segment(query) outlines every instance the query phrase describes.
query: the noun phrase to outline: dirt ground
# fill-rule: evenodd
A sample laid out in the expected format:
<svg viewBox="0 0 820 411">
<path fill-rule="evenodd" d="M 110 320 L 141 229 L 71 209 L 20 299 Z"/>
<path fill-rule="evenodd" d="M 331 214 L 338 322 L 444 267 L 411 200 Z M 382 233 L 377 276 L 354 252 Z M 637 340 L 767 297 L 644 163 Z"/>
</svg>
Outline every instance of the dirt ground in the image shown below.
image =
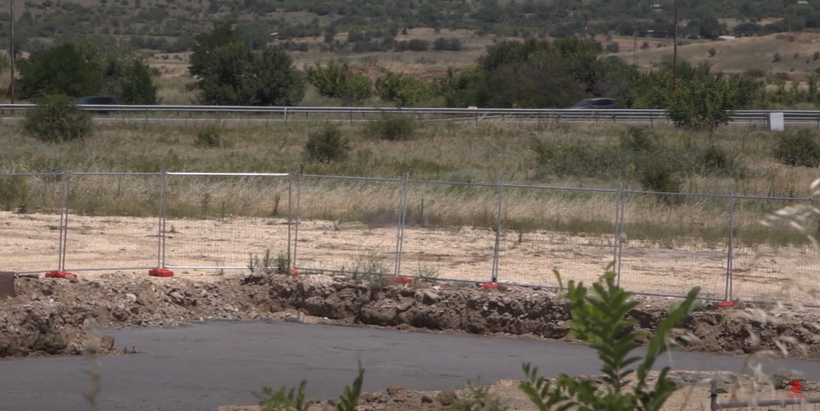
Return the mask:
<svg viewBox="0 0 820 411">
<path fill-rule="evenodd" d="M 664 404 L 663 410 L 700 411 L 710 409 L 710 385 L 707 379 L 714 378 L 718 380 L 718 403 L 734 401 L 749 401 L 750 397 L 749 380 L 751 376 L 725 372 L 703 373 L 692 371 L 673 371 L 668 375 L 681 386 Z M 374 393 L 363 393 L 358 409 L 362 411 L 435 411 L 456 405 L 462 400 L 471 398 L 473 394 L 470 389 L 424 392 L 408 390 L 400 386 L 393 385 Z M 518 387 L 520 380 L 502 380 L 491 385 L 482 387 L 502 406 L 514 411 L 539 411 Z M 774 387 L 773 385 L 766 385 L 757 390 L 757 400 L 782 400 L 790 398 L 789 386 Z M 820 383 L 801 381 L 804 390 L 800 392 L 808 397 L 816 397 L 820 389 Z M 333 409 L 334 401 L 319 401 L 314 399 L 309 411 L 324 411 Z M 260 406 L 223 406 L 216 411 L 260 411 Z M 654 371 L 649 373 L 648 384 L 654 384 L 657 380 L 659 373 Z M 578 379 L 590 379 L 602 384 L 601 376 L 578 376 Z M 796 411 L 802 408 L 798 405 L 790 405 L 776 408 Z M 808 404 L 808 409 L 813 411 L 815 404 Z M 634 387 L 634 380 L 627 387 Z M 784 375 L 788 380 L 792 377 Z"/>
<path fill-rule="evenodd" d="M 492 336 L 518 336 L 525 338 L 573 341 L 566 323 L 570 318 L 563 297 L 548 289 L 500 286 L 496 289 L 434 281 L 416 281 L 405 285 L 379 277 L 353 280 L 345 276 L 268 274 L 263 272 L 232 276 L 189 276 L 160 278 L 120 271 L 68 279 L 18 277 L 15 282 L 15 296 L 0 302 L 0 359 L 40 356 L 82 354 L 89 340 L 88 327 L 107 327 L 173 325 L 212 319 L 241 320 L 268 319 L 315 323 L 351 323 L 408 330 L 417 328 Z M 687 319 L 682 327 L 698 338 L 679 349 L 694 351 L 737 354 L 753 354 L 776 349 L 779 341 L 789 348 L 791 358 L 820 359 L 820 342 L 810 329 L 817 326 L 819 317 L 815 313 L 740 304 L 731 309 L 707 305 Z M 362 410 L 415 410 L 434 409 L 461 393 L 417 393 L 393 386 L 387 391 L 365 395 Z M 675 300 L 642 296 L 633 296 L 641 304 L 628 315 L 638 320 L 637 328 L 652 334 Z M 511 381 L 501 381 L 492 388 L 519 410 L 530 409 Z M 128 349 L 104 334 L 100 354 L 119 354 Z M 741 318 L 758 309 L 765 309 L 769 319 L 767 323 Z M 702 392 L 695 397 L 698 402 L 706 398 Z M 759 340 L 749 337 L 752 329 Z"/>
<path fill-rule="evenodd" d="M 247 320 L 288 318 L 309 322 L 329 321 L 406 329 L 418 328 L 486 335 L 511 335 L 572 341 L 566 321 L 570 319 L 563 297 L 547 289 L 500 286 L 494 289 L 440 282 L 417 282 L 401 285 L 380 277 L 354 280 L 342 275 L 332 277 L 323 275 L 297 276 L 259 273 L 215 278 L 205 281 L 182 278 L 160 278 L 116 272 L 76 280 L 20 277 L 16 281 L 16 296 L 0 302 L 0 358 L 81 353 L 88 336 L 85 330 L 87 326 L 111 327 L 182 324 L 205 319 Z M 698 338 L 680 349 L 716 353 L 747 354 L 777 349 L 777 343 L 784 343 L 793 358 L 820 359 L 820 343 L 817 336 L 818 315 L 813 312 L 740 304 L 728 310 L 708 304 L 688 318 L 682 326 Z M 638 327 L 651 333 L 676 300 L 633 296 L 641 305 L 628 314 L 639 321 Z M 765 309 L 769 320 L 740 318 L 756 309 Z M 750 337 L 751 329 L 760 341 Z M 796 344 L 806 344 L 801 352 Z"/>
<path fill-rule="evenodd" d="M 288 251 L 288 223 L 282 219 L 227 217 L 223 220 L 167 219 L 165 264 L 174 268 L 178 276 L 198 281 L 209 281 L 222 275 L 233 276 L 246 274 L 250 253 L 262 257 L 268 249 L 273 257 Z M 507 229 L 500 238 L 499 283 L 547 286 L 557 285 L 552 269 L 559 269 L 565 280 L 594 281 L 613 258 L 614 246 L 611 238 L 576 236 L 540 231 L 521 235 Z M 701 286 L 703 296 L 721 298 L 725 296 L 727 248 L 692 244 L 673 248 L 629 241 L 623 247 L 620 285 L 633 292 L 683 295 L 693 286 Z M 82 274 L 86 278 L 94 278 L 103 272 L 124 271 L 139 274 L 159 264 L 157 219 L 130 217 L 88 217 L 71 215 L 67 240 L 66 269 L 71 270 L 106 269 Z M 328 221 L 303 221 L 299 228 L 295 262 L 301 272 L 315 272 L 373 267 L 393 274 L 396 251 L 396 227 L 374 228 L 359 224 Z M 440 279 L 482 281 L 491 281 L 495 235 L 491 228 L 430 229 L 407 227 L 400 270 L 406 276 L 436 276 Z M 765 299 L 791 280 L 794 286 L 787 296 L 805 303 L 817 301 L 808 292 L 818 288 L 818 257 L 808 249 L 785 248 L 756 250 L 737 248 L 734 252 L 732 298 Z M 4 252 L 0 269 L 19 272 L 52 270 L 58 266 L 59 215 L 0 213 L 0 248 Z M 290 234 L 296 235 L 295 225 Z"/>
</svg>

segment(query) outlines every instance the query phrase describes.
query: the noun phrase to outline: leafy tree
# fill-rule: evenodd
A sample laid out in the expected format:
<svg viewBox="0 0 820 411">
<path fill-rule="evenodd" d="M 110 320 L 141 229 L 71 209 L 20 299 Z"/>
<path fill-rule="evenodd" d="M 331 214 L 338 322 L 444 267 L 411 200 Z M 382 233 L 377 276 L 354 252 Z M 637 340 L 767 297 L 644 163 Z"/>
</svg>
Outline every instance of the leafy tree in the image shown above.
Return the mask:
<svg viewBox="0 0 820 411">
<path fill-rule="evenodd" d="M 465 107 L 470 105 L 485 106 L 489 98 L 489 91 L 487 88 L 486 72 L 479 66 L 465 68 L 456 73 L 452 67 L 448 69 L 445 75 L 434 80 L 432 89 L 435 93 L 443 97 L 447 107 Z"/>
<path fill-rule="evenodd" d="M 254 81 L 250 82 L 254 97 L 251 101 L 250 105 L 267 105 L 290 106 L 299 104 L 304 97 L 306 89 L 306 81 L 303 73 L 296 68 L 289 53 L 280 47 L 268 46 L 261 51 L 253 54 L 252 64 L 253 68 L 252 73 Z"/>
<path fill-rule="evenodd" d="M 343 62 L 332 60 L 325 66 L 321 66 L 318 62 L 313 66 L 308 66 L 305 71 L 308 82 L 316 88 L 320 95 L 332 98 L 340 98 L 349 102 L 361 102 L 370 98 L 373 93 L 373 85 L 371 80 L 367 77 L 363 75 L 353 74 L 350 69 L 348 61 Z"/>
<path fill-rule="evenodd" d="M 83 56 L 84 59 L 95 67 L 96 75 L 102 84 L 98 93 L 120 97 L 121 78 L 125 74 L 126 68 L 132 65 L 134 60 L 137 59 L 136 49 L 124 41 L 110 36 L 87 36 L 80 39 L 76 44 L 77 48 Z"/>
<path fill-rule="evenodd" d="M 334 98 L 340 97 L 345 86 L 351 74 L 349 64 L 346 60 L 342 62 L 334 60 L 330 60 L 326 66 L 321 66 L 317 61 L 312 67 L 308 66 L 305 70 L 308 82 L 316 88 L 320 95 L 327 97 Z"/>
<path fill-rule="evenodd" d="M 200 93 L 198 97 L 200 104 L 215 105 L 258 105 L 265 106 L 274 105 L 289 106 L 298 104 L 304 97 L 306 83 L 303 74 L 296 69 L 289 54 L 280 47 L 266 47 L 260 52 L 253 52 L 248 45 L 240 41 L 235 41 L 210 51 L 207 63 L 199 69 L 197 85 Z"/>
<path fill-rule="evenodd" d="M 44 142 L 55 143 L 77 140 L 81 140 L 93 133 L 93 123 L 89 113 L 76 107 L 73 98 L 65 95 L 48 95 L 36 99 L 37 107 L 26 112 L 23 125 L 23 130 L 26 135 L 32 136 Z"/>
<path fill-rule="evenodd" d="M 628 95 L 631 83 L 637 76 L 637 70 L 629 66 L 619 58 L 599 59 L 600 52 L 592 42 L 575 36 L 551 41 L 528 39 L 523 42 L 513 41 L 502 41 L 488 47 L 478 61 L 478 68 L 462 71 L 458 76 L 451 70 L 436 82 L 436 91 L 445 98 L 448 107 L 470 105 L 510 107 L 564 107 L 585 96 L 605 96 L 622 99 Z"/>
<path fill-rule="evenodd" d="M 240 40 L 234 29 L 232 21 L 226 21 L 220 24 L 215 23 L 213 29 L 209 32 L 203 33 L 194 37 L 195 44 L 192 49 L 192 53 L 190 58 L 189 73 L 193 76 L 198 78 L 203 75 L 205 71 L 210 65 L 211 59 L 215 50 L 219 48 Z"/>
<path fill-rule="evenodd" d="M 632 107 L 645 108 L 664 108 L 669 110 L 670 119 L 679 127 L 692 130 L 707 130 L 712 131 L 721 124 L 726 124 L 733 110 L 748 108 L 760 108 L 766 106 L 763 83 L 747 76 L 737 74 L 727 75 L 721 72 L 712 73 L 709 63 L 704 63 L 694 66 L 686 61 L 680 61 L 678 65 L 677 85 L 674 94 L 672 90 L 672 75 L 671 64 L 664 62 L 658 70 L 637 75 L 628 93 Z"/>
<path fill-rule="evenodd" d="M 122 104 L 151 105 L 158 104 L 157 87 L 154 83 L 150 68 L 147 64 L 139 60 L 135 59 L 130 62 L 124 69 L 122 75 L 119 79 L 119 92 L 117 96 L 119 100 Z"/>
<path fill-rule="evenodd" d="M 373 83 L 369 77 L 358 74 L 354 74 L 349 77 L 344 85 L 341 94 L 343 100 L 351 102 L 361 103 L 371 98 L 373 94 Z"/>
<path fill-rule="evenodd" d="M 24 99 L 29 99 L 40 96 L 61 94 L 76 98 L 82 96 L 96 94 L 101 88 L 101 80 L 97 74 L 97 67 L 94 62 L 87 61 L 82 53 L 72 43 L 68 43 L 40 52 L 31 54 L 29 58 L 19 61 L 18 65 L 21 78 L 18 83 L 19 89 L 19 96 Z"/>
<path fill-rule="evenodd" d="M 731 116 L 731 111 L 737 108 L 735 96 L 736 92 L 728 81 L 723 81 L 723 74 L 709 75 L 684 80 L 679 82 L 673 95 L 669 109 L 669 117 L 677 127 L 695 130 L 707 130 L 712 131 L 720 125 L 727 124 Z"/>
<path fill-rule="evenodd" d="M 491 95 L 491 102 L 493 106 L 513 108 L 566 107 L 585 95 L 583 86 L 575 81 L 567 69 L 567 65 L 564 59 L 540 51 L 537 56 L 531 57 L 530 61 L 503 65 L 499 67 L 490 74 L 488 89 Z"/>
<path fill-rule="evenodd" d="M 399 73 L 395 73 L 390 71 L 385 71 L 383 75 L 378 78 L 375 84 L 376 91 L 382 100 L 391 102 L 395 102 L 397 106 L 404 107 L 414 106 L 425 100 L 428 96 L 428 88 L 422 81 L 416 78 Z"/>
<path fill-rule="evenodd" d="M 528 378 L 520 384 L 520 388 L 541 411 L 576 408 L 589 411 L 632 410 L 659 411 L 672 394 L 678 389 L 678 384 L 668 374 L 671 368 L 667 366 L 663 368 L 654 386 L 650 387 L 647 378 L 656 361 L 669 350 L 673 329 L 681 323 L 696 307 L 699 288 L 692 289 L 681 304 L 670 310 L 669 315 L 658 324 L 655 335 L 649 340 L 646 354 L 643 358 L 633 355 L 633 351 L 641 347 L 640 340 L 646 337 L 646 333 L 632 331 L 639 321 L 625 318 L 630 311 L 639 305 L 639 301 L 629 301 L 630 294 L 615 284 L 616 274 L 610 270 L 611 264 L 607 271 L 597 283 L 593 284 L 591 292 L 581 283 L 576 286 L 573 280 L 569 282 L 567 295 L 572 319 L 569 324 L 573 336 L 588 343 L 598 354 L 603 363 L 604 384 L 601 388 L 591 380 L 579 381 L 563 373 L 555 383 L 538 376 L 537 369 L 525 363 L 524 370 Z M 635 374 L 638 382 L 632 389 L 627 389 L 628 377 Z M 636 369 L 627 369 L 634 364 L 638 364 Z"/>
</svg>

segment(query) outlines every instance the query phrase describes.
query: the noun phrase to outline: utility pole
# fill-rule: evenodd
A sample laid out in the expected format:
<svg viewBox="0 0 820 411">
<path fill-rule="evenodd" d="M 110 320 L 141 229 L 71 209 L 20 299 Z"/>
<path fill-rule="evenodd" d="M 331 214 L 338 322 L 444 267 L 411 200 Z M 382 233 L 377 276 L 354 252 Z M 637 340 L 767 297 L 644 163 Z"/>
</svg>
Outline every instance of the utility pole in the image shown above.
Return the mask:
<svg viewBox="0 0 820 411">
<path fill-rule="evenodd" d="M 11 104 L 15 104 L 15 96 L 16 92 L 15 87 L 15 58 L 14 33 L 14 23 L 15 19 L 14 10 L 14 0 L 10 0 L 10 67 L 10 72 L 11 76 L 10 83 L 10 88 L 11 94 L 10 98 Z"/>
<path fill-rule="evenodd" d="M 674 16 L 673 43 L 673 61 L 672 84 L 672 92 L 674 96 L 676 90 L 677 64 L 677 57 L 678 35 L 678 27 L 677 0 L 674 0 L 673 6 L 674 10 L 673 12 Z"/>
</svg>

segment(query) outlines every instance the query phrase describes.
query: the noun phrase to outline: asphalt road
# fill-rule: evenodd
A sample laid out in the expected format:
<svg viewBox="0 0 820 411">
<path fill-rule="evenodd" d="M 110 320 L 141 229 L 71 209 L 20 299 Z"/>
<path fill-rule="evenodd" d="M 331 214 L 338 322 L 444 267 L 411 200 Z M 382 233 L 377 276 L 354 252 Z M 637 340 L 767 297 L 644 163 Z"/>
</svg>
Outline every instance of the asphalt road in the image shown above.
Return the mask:
<svg viewBox="0 0 820 411">
<path fill-rule="evenodd" d="M 101 357 L 103 380 L 98 409 L 103 411 L 126 410 L 211 411 L 222 405 L 257 403 L 252 393 L 267 385 L 277 389 L 283 385 L 296 386 L 304 378 L 308 379 L 308 396 L 327 399 L 339 395 L 344 385 L 351 384 L 356 374 L 357 351 L 366 370 L 364 390 L 375 391 L 396 383 L 415 390 L 457 389 L 480 375 L 483 382 L 522 377 L 521 363 L 531 360 L 545 376 L 598 373 L 599 361 L 594 351 L 584 346 L 557 342 L 477 337 L 466 335 L 392 331 L 359 327 L 256 322 L 252 323 L 210 323 L 167 329 L 134 329 L 109 331 L 116 339 L 117 347 L 136 345 L 139 354 Z M 19 411 L 85 411 L 89 409 L 82 396 L 91 384 L 86 372 L 90 364 L 80 356 L 0 361 L 0 409 Z M 673 354 L 674 369 L 742 371 L 744 358 L 679 352 Z M 802 370 L 810 380 L 820 380 L 818 362 L 780 361 L 769 365 L 769 371 L 775 372 L 782 366 Z M 664 359 L 659 367 L 670 363 Z"/>
</svg>

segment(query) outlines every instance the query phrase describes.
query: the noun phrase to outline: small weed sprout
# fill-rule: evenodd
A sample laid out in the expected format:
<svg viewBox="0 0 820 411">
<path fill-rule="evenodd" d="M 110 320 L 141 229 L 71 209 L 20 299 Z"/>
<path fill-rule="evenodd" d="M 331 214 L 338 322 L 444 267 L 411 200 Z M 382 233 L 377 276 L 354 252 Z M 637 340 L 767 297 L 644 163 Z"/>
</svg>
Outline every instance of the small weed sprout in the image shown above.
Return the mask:
<svg viewBox="0 0 820 411">
<path fill-rule="evenodd" d="M 352 275 L 352 279 L 357 280 L 366 281 L 375 287 L 380 287 L 386 285 L 386 277 L 390 271 L 386 261 L 385 257 L 374 250 L 370 250 L 358 256 L 349 269 L 342 267 L 342 271 L 349 271 Z"/>
<path fill-rule="evenodd" d="M 276 260 L 276 274 L 288 274 L 288 270 L 290 263 L 287 255 L 281 252 L 280 252 Z"/>
<path fill-rule="evenodd" d="M 417 277 L 422 281 L 429 282 L 433 282 L 439 278 L 440 272 L 439 268 L 434 266 L 423 263 L 419 260 L 417 272 Z"/>
<path fill-rule="evenodd" d="M 253 253 L 249 253 L 249 260 L 247 266 L 247 267 L 252 274 L 256 272 L 259 267 L 259 259 Z"/>
<path fill-rule="evenodd" d="M 247 266 L 251 273 L 256 273 L 261 270 L 266 274 L 273 274 L 271 273 L 283 274 L 287 273 L 287 269 L 289 264 L 287 256 L 281 253 L 274 259 L 270 249 L 266 249 L 264 256 L 261 258 L 258 256 L 253 254 L 249 254 L 249 261 Z"/>
</svg>

